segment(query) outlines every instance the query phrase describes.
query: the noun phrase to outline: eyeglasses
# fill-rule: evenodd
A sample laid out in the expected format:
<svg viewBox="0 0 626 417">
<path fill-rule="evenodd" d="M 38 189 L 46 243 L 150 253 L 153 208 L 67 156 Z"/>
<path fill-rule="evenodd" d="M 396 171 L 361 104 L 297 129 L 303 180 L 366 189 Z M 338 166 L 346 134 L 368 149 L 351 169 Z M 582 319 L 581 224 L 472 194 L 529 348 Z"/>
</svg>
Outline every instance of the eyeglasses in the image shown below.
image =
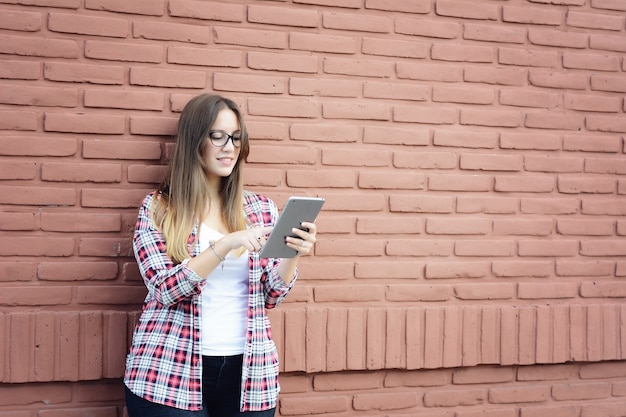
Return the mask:
<svg viewBox="0 0 626 417">
<path fill-rule="evenodd" d="M 223 131 L 219 130 L 210 131 L 208 135 L 211 142 L 214 146 L 221 147 L 225 146 L 228 142 L 229 138 L 232 142 L 233 146 L 237 148 L 241 146 L 242 137 L 241 136 L 241 132 L 234 132 L 233 134 L 229 134 Z"/>
</svg>

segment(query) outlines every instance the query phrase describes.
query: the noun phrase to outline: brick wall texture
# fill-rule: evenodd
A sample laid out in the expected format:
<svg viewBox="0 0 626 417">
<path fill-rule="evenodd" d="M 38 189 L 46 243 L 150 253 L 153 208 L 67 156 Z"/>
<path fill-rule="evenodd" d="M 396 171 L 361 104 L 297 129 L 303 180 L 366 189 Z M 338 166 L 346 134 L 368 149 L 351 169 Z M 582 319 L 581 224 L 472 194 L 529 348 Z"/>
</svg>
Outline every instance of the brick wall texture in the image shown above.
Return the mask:
<svg viewBox="0 0 626 417">
<path fill-rule="evenodd" d="M 626 0 L 0 0 L 0 417 L 124 417 L 122 378 L 126 348 L 145 293 L 131 250 L 130 237 L 140 199 L 159 182 L 172 149 L 172 137 L 182 106 L 197 93 L 215 92 L 235 99 L 247 116 L 252 143 L 246 174 L 246 187 L 266 194 L 282 205 L 290 195 L 319 195 L 328 200 L 318 220 L 320 232 L 314 255 L 302 259 L 300 281 L 286 302 L 270 314 L 282 368 L 279 416 L 476 417 L 625 417 L 626 413 Z"/>
</svg>

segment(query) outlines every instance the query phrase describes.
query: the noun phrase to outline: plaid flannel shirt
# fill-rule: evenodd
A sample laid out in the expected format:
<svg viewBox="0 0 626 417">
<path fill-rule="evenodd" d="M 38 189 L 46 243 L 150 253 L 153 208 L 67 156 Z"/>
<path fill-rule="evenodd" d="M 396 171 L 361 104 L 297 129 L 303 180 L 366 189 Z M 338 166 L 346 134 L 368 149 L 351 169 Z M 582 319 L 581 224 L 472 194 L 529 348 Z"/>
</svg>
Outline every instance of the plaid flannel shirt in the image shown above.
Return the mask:
<svg viewBox="0 0 626 417">
<path fill-rule="evenodd" d="M 156 193 L 151 193 L 145 198 L 139 211 L 133 241 L 133 247 L 140 271 L 148 291 L 127 358 L 124 382 L 133 393 L 152 402 L 187 410 L 202 410 L 201 309 L 201 292 L 205 279 L 187 267 L 187 261 L 176 265 L 166 254 L 166 244 L 162 233 L 155 228 L 150 216 L 151 205 Z M 276 347 L 271 337 L 270 323 L 265 311 L 278 305 L 291 289 L 297 278 L 297 272 L 290 284 L 286 284 L 278 274 L 279 259 L 261 259 L 257 253 L 249 253 L 249 305 L 247 323 L 247 338 L 245 346 L 242 374 L 240 406 L 241 411 L 262 411 L 276 406 L 279 389 L 278 376 L 278 356 Z M 245 212 L 252 226 L 274 225 L 278 216 L 278 210 L 274 202 L 263 196 L 249 192 L 244 192 Z M 196 224 L 189 238 L 190 252 L 195 257 L 198 253 L 198 245 L 194 243 L 198 228 Z"/>
</svg>

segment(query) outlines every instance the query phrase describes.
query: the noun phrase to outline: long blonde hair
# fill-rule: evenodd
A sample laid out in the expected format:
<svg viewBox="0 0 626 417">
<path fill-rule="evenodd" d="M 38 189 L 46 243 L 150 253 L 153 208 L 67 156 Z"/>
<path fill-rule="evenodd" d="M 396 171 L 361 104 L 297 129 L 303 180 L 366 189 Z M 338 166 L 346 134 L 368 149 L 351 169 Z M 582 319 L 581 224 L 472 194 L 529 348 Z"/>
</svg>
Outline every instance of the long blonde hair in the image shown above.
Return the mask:
<svg viewBox="0 0 626 417">
<path fill-rule="evenodd" d="M 206 166 L 203 156 L 203 151 L 208 139 L 208 134 L 220 111 L 226 108 L 234 112 L 239 122 L 242 139 L 239 157 L 231 174 L 221 178 L 218 191 L 223 205 L 222 218 L 229 232 L 243 230 L 247 227 L 243 204 L 242 161 L 249 155 L 249 143 L 247 133 L 241 112 L 236 104 L 232 100 L 216 95 L 203 94 L 195 97 L 187 103 L 182 112 L 178 124 L 175 148 L 164 179 L 159 186 L 152 206 L 153 222 L 164 235 L 167 246 L 167 254 L 174 262 L 179 263 L 190 256 L 188 248 L 188 240 L 194 226 L 204 213 L 207 205 L 209 193 Z"/>
</svg>

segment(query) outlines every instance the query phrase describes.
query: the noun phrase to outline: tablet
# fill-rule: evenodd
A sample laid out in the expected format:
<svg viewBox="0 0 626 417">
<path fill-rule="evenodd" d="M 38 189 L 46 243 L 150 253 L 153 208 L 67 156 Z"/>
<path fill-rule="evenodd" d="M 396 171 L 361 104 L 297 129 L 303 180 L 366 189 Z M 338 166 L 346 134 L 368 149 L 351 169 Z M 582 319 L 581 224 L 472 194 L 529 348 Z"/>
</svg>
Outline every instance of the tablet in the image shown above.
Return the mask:
<svg viewBox="0 0 626 417">
<path fill-rule="evenodd" d="M 302 228 L 301 222 L 314 222 L 325 201 L 323 198 L 296 196 L 291 196 L 288 200 L 266 243 L 263 247 L 260 253 L 260 257 L 265 258 L 291 258 L 297 255 L 297 251 L 286 246 L 286 236 L 295 236 L 292 232 L 292 228 Z"/>
</svg>

